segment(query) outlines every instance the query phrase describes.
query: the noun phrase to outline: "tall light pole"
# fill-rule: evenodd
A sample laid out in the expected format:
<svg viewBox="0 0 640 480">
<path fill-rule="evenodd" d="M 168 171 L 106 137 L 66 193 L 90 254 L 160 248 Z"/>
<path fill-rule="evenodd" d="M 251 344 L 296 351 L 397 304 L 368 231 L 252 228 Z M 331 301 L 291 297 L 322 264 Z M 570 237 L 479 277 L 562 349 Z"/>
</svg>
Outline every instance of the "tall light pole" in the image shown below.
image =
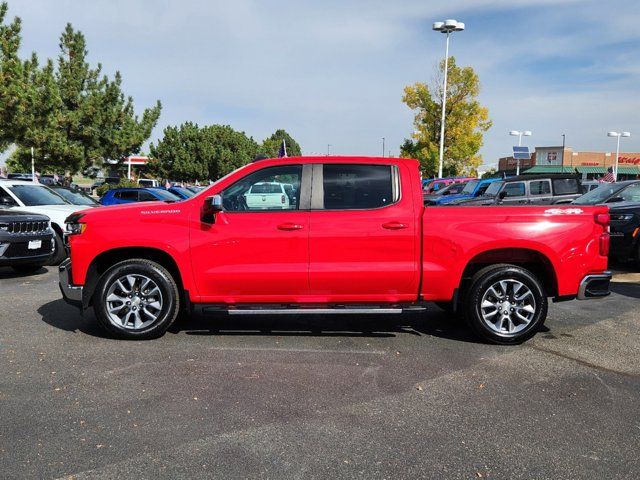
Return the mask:
<svg viewBox="0 0 640 480">
<path fill-rule="evenodd" d="M 382 137 L 382 157 L 386 156 L 385 155 L 385 137 Z"/>
<path fill-rule="evenodd" d="M 521 146 L 522 140 L 522 136 L 531 136 L 533 132 L 529 131 L 521 131 L 513 130 L 509 132 L 510 137 L 511 136 L 518 136 L 518 146 Z M 520 159 L 516 159 L 517 163 L 516 175 L 520 175 Z"/>
<path fill-rule="evenodd" d="M 623 137 L 629 137 L 631 136 L 630 132 L 617 132 L 611 131 L 607 133 L 607 137 L 617 137 L 616 150 L 616 154 L 613 173 L 614 181 L 617 181 L 618 171 L 618 160 L 619 156 L 620 138 Z"/>
<path fill-rule="evenodd" d="M 327 156 L 330 156 L 330 150 L 331 144 L 327 144 Z"/>
<path fill-rule="evenodd" d="M 444 137 L 445 125 L 445 116 L 446 100 L 448 67 L 449 37 L 452 32 L 464 30 L 465 24 L 452 19 L 448 19 L 443 22 L 437 22 L 433 23 L 432 30 L 446 34 L 445 61 L 443 84 L 442 106 L 440 138 L 439 161 L 438 178 L 442 178 L 443 172 Z"/>
</svg>

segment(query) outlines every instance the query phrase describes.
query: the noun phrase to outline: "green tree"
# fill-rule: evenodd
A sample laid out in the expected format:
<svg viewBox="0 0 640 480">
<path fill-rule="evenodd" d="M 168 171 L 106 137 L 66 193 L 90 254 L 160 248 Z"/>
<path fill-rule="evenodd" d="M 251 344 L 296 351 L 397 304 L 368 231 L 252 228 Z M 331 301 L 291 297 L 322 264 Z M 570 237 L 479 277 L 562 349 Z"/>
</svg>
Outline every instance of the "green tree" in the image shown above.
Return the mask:
<svg viewBox="0 0 640 480">
<path fill-rule="evenodd" d="M 177 127 L 173 126 L 165 128 L 163 138 L 156 144 L 151 144 L 152 168 L 157 176 L 178 180 L 203 180 L 216 179 L 252 161 L 258 153 L 259 145 L 251 138 L 246 136 L 244 132 L 239 132 L 227 125 L 215 125 L 200 127 L 196 124 L 188 122 Z"/>
<path fill-rule="evenodd" d="M 161 109 L 160 102 L 144 111 L 140 119 L 135 114 L 132 98 L 124 95 L 121 86 L 122 80 L 118 71 L 113 80 L 101 74 L 101 64 L 93 69 L 86 60 L 87 52 L 84 35 L 68 23 L 60 38 L 60 53 L 55 64 L 51 59 L 41 68 L 35 54 L 27 61 L 20 61 L 13 45 L 20 43 L 20 26 L 19 19 L 6 28 L 3 22 L 7 4 L 0 6 L 0 42 L 6 46 L 0 60 L 0 72 L 11 71 L 12 75 L 0 76 L 0 100 L 4 97 L 15 98 L 4 110 L 0 106 L 0 142 L 14 143 L 18 146 L 9 163 L 16 169 L 30 168 L 32 147 L 35 151 L 36 167 L 39 171 L 75 173 L 95 163 L 102 164 L 106 159 L 119 160 L 138 152 L 151 133 L 158 120 Z"/>
<path fill-rule="evenodd" d="M 454 57 L 450 57 L 449 62 L 445 130 L 444 168 L 443 172 L 444 176 L 476 173 L 478 167 L 483 161 L 478 152 L 482 146 L 484 133 L 491 127 L 492 123 L 488 118 L 488 109 L 480 105 L 478 98 L 480 87 L 479 78 L 471 67 L 458 67 Z M 420 160 L 423 173 L 430 176 L 437 174 L 442 107 L 442 76 L 444 72 L 444 59 L 439 66 L 438 72 L 431 86 L 419 82 L 404 89 L 403 102 L 415 112 L 414 123 L 415 134 L 401 146 L 401 156 L 412 156 Z"/>
<path fill-rule="evenodd" d="M 283 140 L 285 141 L 287 156 L 302 156 L 301 146 L 283 129 L 277 129 L 271 136 L 264 140 L 260 148 L 260 154 L 270 158 L 274 158 L 278 156 Z"/>
<path fill-rule="evenodd" d="M 34 68 L 32 60 L 22 61 L 19 56 L 19 51 L 21 44 L 21 18 L 15 17 L 10 23 L 6 23 L 8 5 L 3 1 L 0 5 L 0 150 L 3 150 L 23 134 L 27 125 L 25 114 L 29 111 L 31 99 L 34 92 L 30 82 Z"/>
</svg>

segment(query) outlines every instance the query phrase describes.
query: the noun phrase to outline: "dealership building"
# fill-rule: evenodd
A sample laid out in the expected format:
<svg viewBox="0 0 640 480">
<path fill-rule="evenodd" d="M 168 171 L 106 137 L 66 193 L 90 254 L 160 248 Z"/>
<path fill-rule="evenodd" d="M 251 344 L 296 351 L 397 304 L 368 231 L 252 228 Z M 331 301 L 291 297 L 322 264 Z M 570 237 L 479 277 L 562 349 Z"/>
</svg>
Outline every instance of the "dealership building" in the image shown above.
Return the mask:
<svg viewBox="0 0 640 480">
<path fill-rule="evenodd" d="M 576 152 L 571 147 L 553 146 L 546 147 L 536 147 L 529 160 L 520 160 L 520 172 L 537 174 L 562 173 L 577 173 L 581 175 L 583 180 L 592 179 L 598 179 L 604 176 L 615 163 L 615 152 Z M 625 153 L 621 152 L 618 158 L 618 180 L 634 179 L 640 176 L 640 152 Z M 498 167 L 499 173 L 514 174 L 516 170 L 517 162 L 513 157 L 504 157 L 499 159 Z"/>
</svg>

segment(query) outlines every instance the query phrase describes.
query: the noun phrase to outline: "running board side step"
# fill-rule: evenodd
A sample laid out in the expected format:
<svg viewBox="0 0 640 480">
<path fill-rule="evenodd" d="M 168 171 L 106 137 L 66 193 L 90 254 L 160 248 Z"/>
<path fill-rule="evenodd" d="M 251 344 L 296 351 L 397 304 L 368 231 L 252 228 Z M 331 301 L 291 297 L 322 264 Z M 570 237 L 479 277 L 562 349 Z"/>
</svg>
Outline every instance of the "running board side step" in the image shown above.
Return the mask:
<svg viewBox="0 0 640 480">
<path fill-rule="evenodd" d="M 319 308 L 277 308 L 269 309 L 265 308 L 249 309 L 239 308 L 241 309 L 228 309 L 229 315 L 270 315 L 293 314 L 297 315 L 304 314 L 399 314 L 403 312 L 402 308 Z"/>
</svg>

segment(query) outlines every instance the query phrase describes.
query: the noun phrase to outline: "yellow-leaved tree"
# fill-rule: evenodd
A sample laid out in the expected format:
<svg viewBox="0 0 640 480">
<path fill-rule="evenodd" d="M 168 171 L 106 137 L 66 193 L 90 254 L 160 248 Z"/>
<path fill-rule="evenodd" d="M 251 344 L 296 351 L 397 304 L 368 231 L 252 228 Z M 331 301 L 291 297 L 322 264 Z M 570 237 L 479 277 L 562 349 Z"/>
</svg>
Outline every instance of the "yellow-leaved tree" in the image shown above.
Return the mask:
<svg viewBox="0 0 640 480">
<path fill-rule="evenodd" d="M 480 84 L 478 76 L 471 67 L 458 67 L 454 57 L 449 57 L 445 129 L 445 140 L 443 170 L 443 176 L 476 175 L 483 158 L 478 153 L 483 143 L 483 134 L 493 125 L 488 116 L 488 109 L 480 105 L 478 99 Z M 439 150 L 442 104 L 442 79 L 444 72 L 444 60 L 442 60 L 431 85 L 419 82 L 404 89 L 403 102 L 415 112 L 414 123 L 414 132 L 411 139 L 406 139 L 401 148 L 401 156 L 420 160 L 423 176 L 427 177 L 436 175 L 438 171 Z"/>
</svg>

